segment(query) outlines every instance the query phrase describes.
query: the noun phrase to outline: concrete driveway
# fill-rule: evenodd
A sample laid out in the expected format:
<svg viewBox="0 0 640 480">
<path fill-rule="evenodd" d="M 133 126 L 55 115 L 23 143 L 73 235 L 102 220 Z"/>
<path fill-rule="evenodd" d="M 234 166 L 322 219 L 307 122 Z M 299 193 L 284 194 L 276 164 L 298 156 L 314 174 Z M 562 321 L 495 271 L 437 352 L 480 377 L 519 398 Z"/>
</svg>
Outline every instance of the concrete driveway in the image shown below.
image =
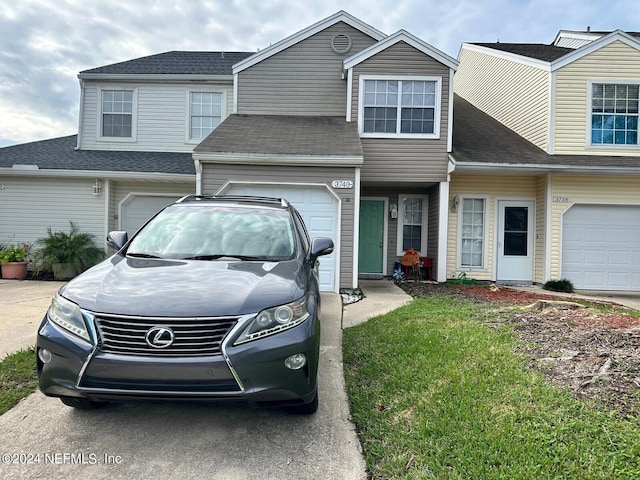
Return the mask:
<svg viewBox="0 0 640 480">
<path fill-rule="evenodd" d="M 243 407 L 200 403 L 148 402 L 114 405 L 92 411 L 80 411 L 64 406 L 59 400 L 45 397 L 38 392 L 28 397 L 0 418 L 0 479 L 42 478 L 131 479 L 153 478 L 158 479 L 194 478 L 223 479 L 365 479 L 366 474 L 359 441 L 350 420 L 342 373 L 341 330 L 341 303 L 338 294 L 323 295 L 321 358 L 319 378 L 321 406 L 313 416 L 293 416 L 278 410 L 256 410 Z M 13 348 L 5 336 L 28 337 L 25 346 L 35 342 L 36 330 L 53 294 L 59 286 L 49 282 L 0 281 L 0 339 L 4 350 Z"/>
</svg>

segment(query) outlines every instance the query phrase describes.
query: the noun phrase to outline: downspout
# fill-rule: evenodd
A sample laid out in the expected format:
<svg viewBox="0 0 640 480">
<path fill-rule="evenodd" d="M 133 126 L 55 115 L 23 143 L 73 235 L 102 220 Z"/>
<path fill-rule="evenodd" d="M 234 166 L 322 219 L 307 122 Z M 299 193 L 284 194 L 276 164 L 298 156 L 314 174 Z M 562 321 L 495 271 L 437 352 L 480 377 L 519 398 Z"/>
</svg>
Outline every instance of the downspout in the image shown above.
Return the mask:
<svg viewBox="0 0 640 480">
<path fill-rule="evenodd" d="M 202 195 L 202 165 L 198 159 L 194 157 L 194 163 L 196 175 L 196 186 L 195 184 L 196 190 L 196 195 Z"/>
<path fill-rule="evenodd" d="M 79 79 L 80 89 L 80 103 L 79 114 L 78 125 L 77 142 L 75 150 L 79 150 L 81 145 L 82 131 L 82 124 L 84 105 L 84 94 L 85 90 L 84 85 L 84 81 L 81 79 Z"/>
<path fill-rule="evenodd" d="M 359 223 L 360 211 L 360 199 L 361 193 L 360 189 L 361 185 L 361 167 L 355 167 L 354 204 L 354 229 L 353 236 L 354 234 L 353 243 L 353 265 L 352 288 L 358 288 L 358 279 L 359 237 L 359 229 L 360 221 Z"/>
</svg>

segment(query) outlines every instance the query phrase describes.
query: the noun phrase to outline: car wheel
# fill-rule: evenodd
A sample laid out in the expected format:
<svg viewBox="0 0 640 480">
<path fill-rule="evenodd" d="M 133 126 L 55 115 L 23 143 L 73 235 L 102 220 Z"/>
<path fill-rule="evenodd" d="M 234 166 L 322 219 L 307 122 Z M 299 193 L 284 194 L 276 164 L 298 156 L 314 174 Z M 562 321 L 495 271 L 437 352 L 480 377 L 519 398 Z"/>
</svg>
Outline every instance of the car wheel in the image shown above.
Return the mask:
<svg viewBox="0 0 640 480">
<path fill-rule="evenodd" d="M 106 404 L 105 402 L 100 402 L 88 400 L 89 399 L 70 397 L 60 397 L 61 402 L 68 406 L 73 408 L 86 410 L 98 408 Z"/>
<path fill-rule="evenodd" d="M 306 415 L 315 413 L 317 411 L 319 403 L 318 396 L 317 391 L 312 401 L 306 404 L 292 406 L 286 407 L 286 411 L 290 413 L 295 414 Z"/>
</svg>

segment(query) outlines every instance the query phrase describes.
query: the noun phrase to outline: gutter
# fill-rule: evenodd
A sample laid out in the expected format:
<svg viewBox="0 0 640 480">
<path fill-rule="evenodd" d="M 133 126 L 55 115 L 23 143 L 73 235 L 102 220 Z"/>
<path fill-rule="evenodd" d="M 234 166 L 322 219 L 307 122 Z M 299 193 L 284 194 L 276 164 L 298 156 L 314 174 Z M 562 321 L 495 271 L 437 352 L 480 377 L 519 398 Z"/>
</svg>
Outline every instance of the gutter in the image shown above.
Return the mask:
<svg viewBox="0 0 640 480">
<path fill-rule="evenodd" d="M 210 75 L 202 74 L 198 75 L 188 74 L 116 74 L 80 73 L 77 77 L 81 80 L 114 81 L 122 81 L 127 82 L 144 80 L 145 81 L 155 81 L 160 82 L 173 81 L 178 82 L 201 81 L 216 81 L 233 82 L 234 75 Z"/>
<path fill-rule="evenodd" d="M 300 166 L 328 166 L 351 167 L 358 167 L 363 165 L 364 159 L 362 155 L 344 156 L 318 155 L 285 155 L 281 154 L 233 153 L 200 153 L 194 152 L 193 157 L 195 161 L 206 163 L 233 164 L 258 165 L 277 165 Z"/>
<path fill-rule="evenodd" d="M 126 179 L 164 181 L 177 181 L 181 183 L 193 182 L 196 177 L 192 174 L 178 174 L 151 172 L 141 172 L 82 170 L 46 169 L 40 169 L 35 165 L 29 165 L 28 168 L 23 167 L 13 168 L 0 167 L 0 174 L 8 176 L 52 177 L 75 178 L 89 178 L 94 179 L 97 177 L 107 179 Z"/>
<path fill-rule="evenodd" d="M 82 79 L 79 79 L 80 89 L 80 103 L 79 114 L 78 125 L 77 142 L 76 146 L 73 150 L 78 150 L 81 148 L 82 130 L 82 123 L 84 107 L 84 97 L 85 93 L 84 82 Z"/>
<path fill-rule="evenodd" d="M 471 162 L 454 162 L 454 169 L 461 172 L 466 171 L 481 171 L 494 172 L 498 170 L 505 172 L 521 172 L 544 173 L 573 173 L 596 174 L 611 174 L 640 175 L 640 169 L 636 167 L 595 166 L 556 165 L 552 164 L 521 164 L 499 163 Z"/>
</svg>

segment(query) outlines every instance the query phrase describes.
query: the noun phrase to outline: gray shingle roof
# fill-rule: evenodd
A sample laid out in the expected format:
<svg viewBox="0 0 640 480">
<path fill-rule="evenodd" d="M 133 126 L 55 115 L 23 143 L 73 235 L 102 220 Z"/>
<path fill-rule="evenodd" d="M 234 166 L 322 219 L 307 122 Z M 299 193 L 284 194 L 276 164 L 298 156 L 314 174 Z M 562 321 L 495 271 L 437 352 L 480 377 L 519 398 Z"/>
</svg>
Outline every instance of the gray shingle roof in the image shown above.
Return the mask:
<svg viewBox="0 0 640 480">
<path fill-rule="evenodd" d="M 640 156 L 631 157 L 596 155 L 550 155 L 545 152 L 508 128 L 461 97 L 454 95 L 454 112 L 453 157 L 460 166 L 470 162 L 479 163 L 513 165 L 529 165 L 551 170 L 551 167 L 564 166 L 578 169 L 582 167 L 637 168 L 640 175 Z"/>
<path fill-rule="evenodd" d="M 0 168 L 10 168 L 15 164 L 37 165 L 41 169 L 89 171 L 158 173 L 181 174 L 188 174 L 195 175 L 195 169 L 191 153 L 146 152 L 118 151 L 74 150 L 77 142 L 77 135 L 67 136 L 0 148 Z"/>
<path fill-rule="evenodd" d="M 512 43 L 473 43 L 476 45 L 519 55 L 545 61 L 551 62 L 571 52 L 575 51 L 575 49 L 544 44 Z"/>
<path fill-rule="evenodd" d="M 79 75 L 90 74 L 120 74 L 124 75 L 147 74 L 156 74 L 173 75 L 177 74 L 192 75 L 232 75 L 232 65 L 254 54 L 256 52 L 216 52 L 194 51 L 170 51 L 162 53 L 139 58 L 82 71 Z"/>
<path fill-rule="evenodd" d="M 344 117 L 332 117 L 322 116 L 318 117 L 232 114 L 193 150 L 196 153 L 266 154 L 285 155 L 343 156 L 364 156 L 355 122 L 346 122 Z"/>
</svg>

